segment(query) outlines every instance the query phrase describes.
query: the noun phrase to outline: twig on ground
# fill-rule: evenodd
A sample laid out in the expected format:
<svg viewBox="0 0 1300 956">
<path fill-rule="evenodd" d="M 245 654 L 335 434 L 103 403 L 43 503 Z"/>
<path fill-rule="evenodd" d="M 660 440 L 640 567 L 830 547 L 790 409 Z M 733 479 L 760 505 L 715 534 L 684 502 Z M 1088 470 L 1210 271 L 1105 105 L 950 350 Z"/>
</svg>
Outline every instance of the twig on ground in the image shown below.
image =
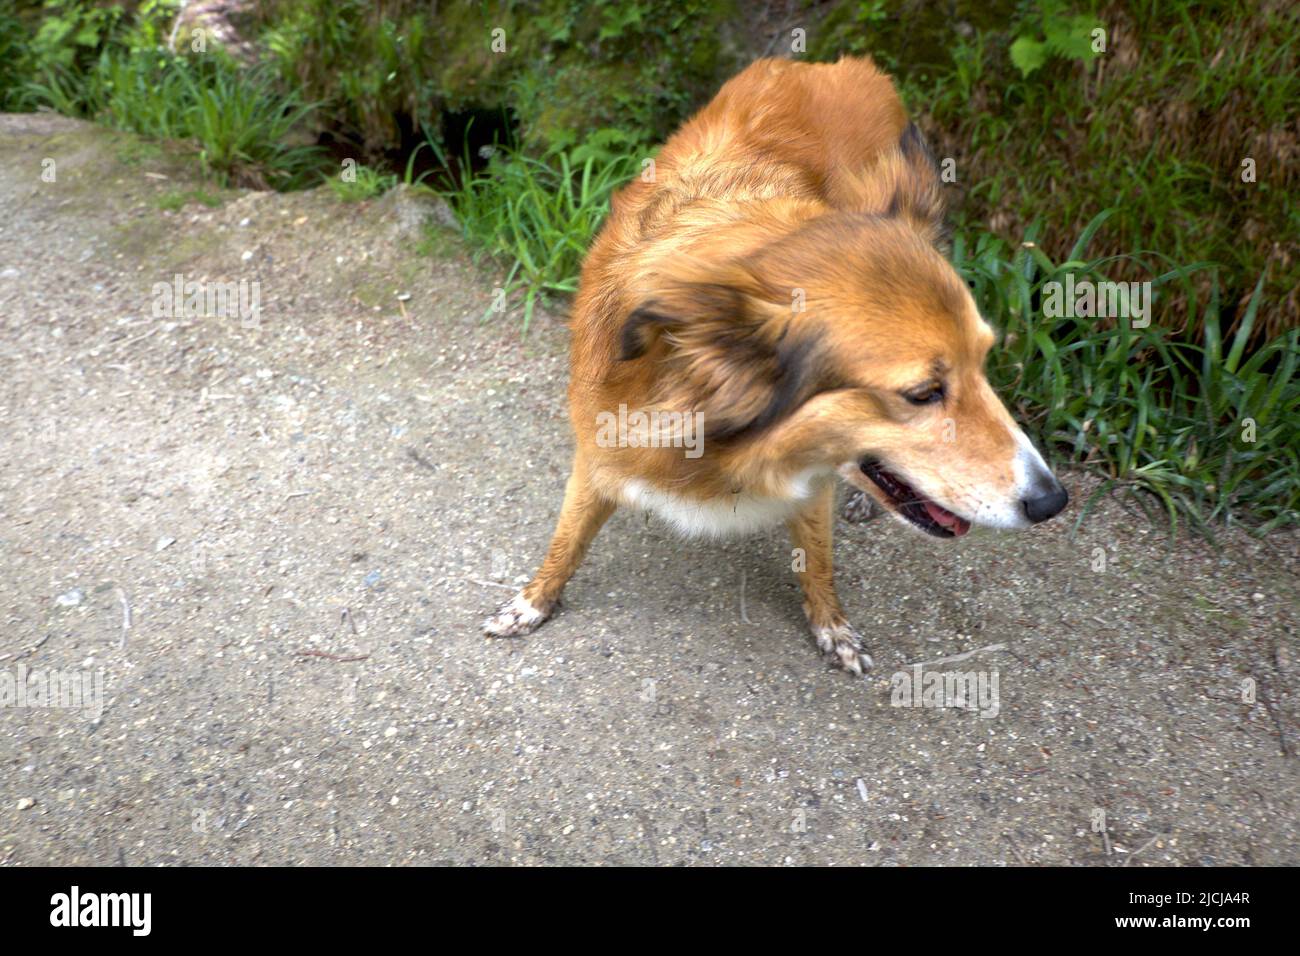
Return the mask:
<svg viewBox="0 0 1300 956">
<path fill-rule="evenodd" d="M 1161 834 L 1157 834 L 1151 838 L 1145 843 L 1126 858 L 1122 866 L 1127 867 L 1137 855 L 1141 853 L 1148 848 L 1158 840 Z"/>
<path fill-rule="evenodd" d="M 119 587 L 116 591 L 119 600 L 121 604 L 123 616 L 122 625 L 122 630 L 119 648 L 124 649 L 127 645 L 128 635 L 132 622 L 131 609 L 123 589 Z"/>
<path fill-rule="evenodd" d="M 480 580 L 472 577 L 467 576 L 463 579 L 481 586 L 501 588 L 512 592 L 516 590 L 514 586 L 497 582 Z"/>
<path fill-rule="evenodd" d="M 418 452 L 415 449 L 407 447 L 406 452 L 407 456 L 418 465 L 436 473 L 439 469 L 427 460 Z"/>
<path fill-rule="evenodd" d="M 295 652 L 295 656 L 302 657 L 317 657 L 339 662 L 352 662 L 365 660 L 369 659 L 370 654 L 360 655 L 340 655 L 322 651 L 309 649 Z"/>
<path fill-rule="evenodd" d="M 112 349 L 113 353 L 119 352 L 126 347 L 151 336 L 157 333 L 160 329 L 162 325 L 155 325 L 146 331 L 117 343 Z"/>
<path fill-rule="evenodd" d="M 1279 748 L 1281 756 L 1285 757 L 1292 756 L 1292 751 L 1287 738 L 1286 727 L 1278 710 L 1274 707 L 1271 683 L 1266 679 L 1260 679 L 1257 683 L 1259 693 L 1257 699 L 1263 706 L 1267 715 L 1271 718 L 1277 731 Z"/>
<path fill-rule="evenodd" d="M 963 661 L 977 654 L 988 651 L 1007 651 L 1007 644 L 999 643 L 975 649 L 955 655 L 909 665 L 913 667 L 923 667 Z"/>
</svg>

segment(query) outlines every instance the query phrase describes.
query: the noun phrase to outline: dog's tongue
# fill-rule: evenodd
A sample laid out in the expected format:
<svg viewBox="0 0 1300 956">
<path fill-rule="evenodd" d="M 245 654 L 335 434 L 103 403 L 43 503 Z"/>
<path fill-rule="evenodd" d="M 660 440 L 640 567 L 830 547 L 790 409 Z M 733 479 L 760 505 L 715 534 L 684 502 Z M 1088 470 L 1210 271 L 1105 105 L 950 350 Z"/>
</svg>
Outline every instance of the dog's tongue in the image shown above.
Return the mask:
<svg viewBox="0 0 1300 956">
<path fill-rule="evenodd" d="M 951 513 L 932 502 L 926 500 L 924 507 L 929 515 L 935 522 L 951 531 L 954 536 L 962 536 L 970 530 L 970 522 Z"/>
</svg>

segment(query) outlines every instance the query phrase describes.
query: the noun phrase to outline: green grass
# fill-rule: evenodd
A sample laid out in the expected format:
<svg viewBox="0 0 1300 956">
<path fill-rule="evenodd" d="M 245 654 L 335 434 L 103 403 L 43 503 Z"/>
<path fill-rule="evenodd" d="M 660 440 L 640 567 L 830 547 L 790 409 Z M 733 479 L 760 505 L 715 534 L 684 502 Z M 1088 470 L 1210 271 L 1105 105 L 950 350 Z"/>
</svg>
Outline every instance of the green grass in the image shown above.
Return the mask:
<svg viewBox="0 0 1300 956">
<path fill-rule="evenodd" d="M 892 63 L 907 106 L 933 134 L 938 155 L 956 157 L 963 204 L 957 220 L 968 229 L 989 227 L 1010 242 L 1034 219 L 1056 225 L 1039 240 L 1051 254 L 1061 256 L 1099 208 L 1115 208 L 1097 251 L 1114 255 L 1136 249 L 1159 249 L 1177 263 L 1209 258 L 1218 263 L 1225 321 L 1239 322 L 1261 273 L 1272 308 L 1256 322 L 1256 343 L 1298 323 L 1300 259 L 1278 251 L 1276 239 L 1300 231 L 1300 207 L 1289 200 L 1300 178 L 1286 155 L 1294 141 L 1295 102 L 1300 98 L 1300 13 L 1292 6 L 1217 0 L 1195 5 L 1186 0 L 1141 0 L 1107 7 L 1080 0 L 1065 8 L 1091 17 L 1108 31 L 1108 50 L 1086 62 L 1057 57 L 1026 78 L 1011 64 L 1010 46 L 1036 22 L 1037 11 L 1053 5 L 1042 1 L 1017 3 L 999 17 L 966 2 L 959 15 L 974 22 L 968 36 L 956 36 L 946 21 L 921 26 L 895 8 L 866 52 L 907 51 Z M 1172 289 L 1168 304 L 1197 336 L 1200 305 L 1212 292 L 1209 272 L 1192 285 L 1193 297 Z M 1117 260 L 1113 267 L 1124 278 L 1137 279 L 1141 264 Z M 1256 182 L 1241 181 L 1241 161 L 1248 156 L 1257 163 Z M 939 6 L 925 16 L 942 20 Z M 928 44 L 914 47 L 918 31 Z M 830 58 L 834 42 L 821 51 Z"/>
<path fill-rule="evenodd" d="M 301 102 L 295 93 L 281 93 L 273 76 L 265 70 L 247 69 L 216 53 L 193 59 L 156 51 L 127 51 L 108 48 L 85 73 L 53 67 L 25 87 L 31 103 L 154 138 L 184 141 L 191 145 L 204 172 L 223 186 L 235 183 L 263 188 L 296 188 L 313 180 L 323 158 L 319 147 L 294 141 L 312 105 Z"/>
<path fill-rule="evenodd" d="M 983 314 L 1002 330 L 1001 340 L 991 359 L 990 378 L 1022 423 L 1062 459 L 1080 463 L 1103 474 L 1106 479 L 1079 514 L 1082 521 L 1098 495 L 1115 488 L 1150 493 L 1162 506 L 1175 532 L 1181 517 L 1207 535 L 1215 522 L 1247 521 L 1261 531 L 1296 522 L 1300 505 L 1300 381 L 1296 377 L 1300 332 L 1289 330 L 1248 354 L 1246 348 L 1263 302 L 1261 277 L 1233 336 L 1225 342 L 1221 331 L 1219 285 L 1209 264 L 1200 263 L 1159 272 L 1134 256 L 1152 284 L 1156 302 L 1178 287 L 1189 297 L 1203 335 L 1197 343 L 1184 340 L 1181 328 L 1161 325 L 1162 310 L 1153 306 L 1150 326 L 1134 329 L 1126 319 L 1044 318 L 1041 307 L 1044 283 L 1066 279 L 1104 281 L 1114 258 L 1084 259 L 1086 248 L 1110 213 L 1106 211 L 1090 221 L 1066 260 L 1054 264 L 1035 242 L 1036 228 L 1015 251 L 991 234 L 956 241 L 952 261 L 968 280 Z M 1200 300 L 1189 287 L 1193 274 L 1208 273 L 1210 293 Z"/>
<path fill-rule="evenodd" d="M 25 66 L 24 60 L 31 43 L 31 37 L 27 24 L 17 16 L 15 6 L 11 0 L 0 0 L 0 112 L 21 111 L 29 105 L 24 94 Z"/>
<path fill-rule="evenodd" d="M 398 177 L 394 174 L 384 173 L 372 167 L 358 164 L 338 173 L 325 177 L 328 186 L 341 201 L 354 202 L 375 198 L 397 185 Z"/>
<path fill-rule="evenodd" d="M 470 175 L 454 187 L 442 191 L 472 247 L 498 262 L 507 271 L 501 285 L 508 299 L 522 299 L 525 332 L 539 303 L 548 295 L 567 295 L 576 292 L 581 265 L 590 242 L 609 211 L 610 196 L 635 170 L 635 157 L 604 158 L 577 150 L 558 151 L 550 162 L 505 149 L 497 149 L 485 170 Z M 471 168 L 467 158 L 462 168 Z"/>
<path fill-rule="evenodd" d="M 319 165 L 321 151 L 313 145 L 294 145 L 291 140 L 298 126 L 313 107 L 300 101 L 295 93 L 281 93 L 269 72 L 222 66 L 204 76 L 198 71 L 183 68 L 180 72 L 186 89 L 184 114 L 187 134 L 199 143 L 201 164 L 224 182 L 234 178 L 287 189 L 301 185 Z"/>
</svg>

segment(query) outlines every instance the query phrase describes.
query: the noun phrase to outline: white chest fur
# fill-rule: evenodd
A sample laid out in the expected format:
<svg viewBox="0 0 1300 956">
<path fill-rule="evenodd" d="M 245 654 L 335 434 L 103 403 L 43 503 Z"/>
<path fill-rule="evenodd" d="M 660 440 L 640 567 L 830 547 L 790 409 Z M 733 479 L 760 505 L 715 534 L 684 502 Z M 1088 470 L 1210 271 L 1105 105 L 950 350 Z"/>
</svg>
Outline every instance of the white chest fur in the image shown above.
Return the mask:
<svg viewBox="0 0 1300 956">
<path fill-rule="evenodd" d="M 674 495 L 638 479 L 629 480 L 623 487 L 623 498 L 628 505 L 649 511 L 663 519 L 677 532 L 690 537 L 729 537 L 746 535 L 782 523 L 808 503 L 817 488 L 816 475 L 800 474 L 789 482 L 788 493 L 778 497 L 759 497 L 744 492 L 703 500 Z"/>
</svg>

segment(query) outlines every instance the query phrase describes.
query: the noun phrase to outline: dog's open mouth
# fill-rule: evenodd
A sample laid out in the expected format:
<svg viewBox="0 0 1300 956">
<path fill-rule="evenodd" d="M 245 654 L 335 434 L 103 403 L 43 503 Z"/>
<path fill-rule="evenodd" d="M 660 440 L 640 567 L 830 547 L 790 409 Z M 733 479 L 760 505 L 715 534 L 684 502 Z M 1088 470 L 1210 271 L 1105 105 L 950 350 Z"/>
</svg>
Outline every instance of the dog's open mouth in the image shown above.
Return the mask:
<svg viewBox="0 0 1300 956">
<path fill-rule="evenodd" d="M 889 506 L 913 524 L 932 535 L 945 538 L 962 536 L 970 530 L 971 523 L 927 499 L 896 475 L 886 470 L 876 460 L 868 458 L 859 463 L 860 470 L 883 492 Z"/>
</svg>

